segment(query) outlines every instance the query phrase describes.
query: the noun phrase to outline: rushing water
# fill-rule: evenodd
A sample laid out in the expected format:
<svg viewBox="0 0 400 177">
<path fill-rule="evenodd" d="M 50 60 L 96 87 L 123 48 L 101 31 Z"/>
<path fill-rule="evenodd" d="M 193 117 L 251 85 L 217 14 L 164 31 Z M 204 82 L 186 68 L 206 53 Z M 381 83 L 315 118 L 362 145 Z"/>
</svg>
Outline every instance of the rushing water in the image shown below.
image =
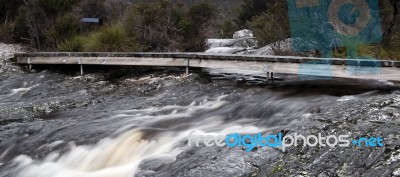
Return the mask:
<svg viewBox="0 0 400 177">
<path fill-rule="evenodd" d="M 138 170 L 140 163 L 147 159 L 158 159 L 166 162 L 175 161 L 178 154 L 189 147 L 186 145 L 190 133 L 205 134 L 226 134 L 238 132 L 247 133 L 265 132 L 300 121 L 318 107 L 338 101 L 352 99 L 358 96 L 349 96 L 343 97 L 307 91 L 297 93 L 283 87 L 273 90 L 265 88 L 239 87 L 218 81 L 211 83 L 200 83 L 188 77 L 178 76 L 167 76 L 132 78 L 120 78 L 115 82 L 108 82 L 101 86 L 92 88 L 92 85 L 104 84 L 103 80 L 88 82 L 45 71 L 37 74 L 14 74 L 1 80 L 1 109 L 8 109 L 31 106 L 44 102 L 57 104 L 57 100 L 65 104 L 71 102 L 75 102 L 72 107 L 46 109 L 45 113 L 26 119 L 22 116 L 30 116 L 22 111 L 15 113 L 16 121 L 4 121 L 1 134 L 5 137 L 1 143 L 3 152 L 0 151 L 0 176 L 41 177 L 132 177 Z M 154 86 L 150 95 L 137 95 L 135 88 L 126 89 L 128 86 L 120 83 L 136 83 L 130 87 L 145 87 Z M 96 90 L 113 86 L 119 88 L 105 95 L 97 95 Z M 12 135 L 13 131 L 26 131 L 33 130 L 29 133 L 19 133 Z M 75 106 L 82 102 L 86 102 L 81 106 Z"/>
</svg>

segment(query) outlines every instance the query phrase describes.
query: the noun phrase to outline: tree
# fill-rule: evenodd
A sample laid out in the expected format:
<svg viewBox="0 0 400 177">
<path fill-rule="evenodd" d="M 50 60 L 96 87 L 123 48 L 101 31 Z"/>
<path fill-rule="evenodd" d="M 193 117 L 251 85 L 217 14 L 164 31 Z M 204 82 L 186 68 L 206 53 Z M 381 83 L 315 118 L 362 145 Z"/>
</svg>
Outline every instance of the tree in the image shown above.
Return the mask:
<svg viewBox="0 0 400 177">
<path fill-rule="evenodd" d="M 66 14 L 62 16 L 61 16 L 56 19 L 55 23 L 46 33 L 46 35 L 49 41 L 53 43 L 53 46 L 57 46 L 64 42 L 66 40 L 71 38 L 75 36 L 79 33 L 80 26 L 79 21 L 80 20 L 70 14 Z"/>
<path fill-rule="evenodd" d="M 213 6 L 211 4 L 205 3 L 202 3 L 195 5 L 189 10 L 189 14 L 188 14 L 190 21 L 190 25 L 189 30 L 185 31 L 184 37 L 183 46 L 185 50 L 183 51 L 204 51 L 205 49 L 205 42 L 209 33 L 211 33 L 211 29 L 210 29 L 213 25 L 213 21 L 216 17 L 217 13 L 217 9 Z"/>
<path fill-rule="evenodd" d="M 18 10 L 18 14 L 15 20 L 13 29 L 12 30 L 12 36 L 15 41 L 19 43 L 28 43 L 30 42 L 29 27 L 27 24 L 26 16 L 27 10 L 26 6 L 20 6 L 20 8 Z"/>
<path fill-rule="evenodd" d="M 74 10 L 75 14 L 82 18 L 98 18 L 105 19 L 106 17 L 106 10 L 104 4 L 104 0 L 82 0 L 77 6 Z"/>
<path fill-rule="evenodd" d="M 268 2 L 273 0 L 242 0 L 242 3 L 238 10 L 238 16 L 235 22 L 240 27 L 244 28 L 247 22 L 251 20 L 254 17 L 260 15 L 268 9 Z"/>
<path fill-rule="evenodd" d="M 394 30 L 394 29 L 399 23 L 399 18 L 398 20 L 400 13 L 400 1 L 396 0 L 389 0 L 389 4 L 391 5 L 391 13 L 392 11 L 391 20 L 389 26 L 385 32 L 385 33 L 390 35 Z"/>
<path fill-rule="evenodd" d="M 214 18 L 216 15 L 216 11 L 214 7 L 206 3 L 197 4 L 188 10 L 181 4 L 174 4 L 166 0 L 161 0 L 154 3 L 138 3 L 132 6 L 129 12 L 126 24 L 129 34 L 136 35 L 135 37 L 144 45 L 147 51 L 203 51 L 207 34 Z"/>
<path fill-rule="evenodd" d="M 0 0 L 0 23 L 5 23 L 5 24 L 14 20 L 17 15 L 19 7 L 22 5 L 23 5 L 23 0 Z"/>
</svg>

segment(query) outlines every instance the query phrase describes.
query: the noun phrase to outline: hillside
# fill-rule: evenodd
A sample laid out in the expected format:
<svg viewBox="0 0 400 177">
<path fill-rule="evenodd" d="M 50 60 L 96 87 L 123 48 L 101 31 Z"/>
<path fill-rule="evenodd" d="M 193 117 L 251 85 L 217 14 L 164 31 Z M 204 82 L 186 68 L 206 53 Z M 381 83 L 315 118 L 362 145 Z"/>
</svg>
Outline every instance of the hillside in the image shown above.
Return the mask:
<svg viewBox="0 0 400 177">
<path fill-rule="evenodd" d="M 243 29 L 251 29 L 259 42 L 259 46 L 264 46 L 293 37 L 293 38 L 307 36 L 313 31 L 317 31 L 323 22 L 316 22 L 312 27 L 301 19 L 296 23 L 290 25 L 289 21 L 300 16 L 288 10 L 287 0 L 147 0 L 13 0 L 0 0 L 0 42 L 11 43 L 24 43 L 40 51 L 63 51 L 72 52 L 93 51 L 112 52 L 116 51 L 165 52 L 175 51 L 192 52 L 202 52 L 206 50 L 205 41 L 211 38 L 231 38 L 234 32 Z M 377 40 L 373 40 L 374 44 L 357 40 L 348 40 L 344 46 L 351 46 L 352 51 L 358 50 L 359 55 L 351 57 L 370 57 L 384 59 L 395 59 L 400 58 L 400 1 L 396 0 L 379 0 L 379 6 L 374 11 L 374 28 L 378 29 L 375 35 Z M 329 48 L 334 48 L 334 57 L 346 57 L 353 54 L 347 52 L 347 48 L 337 45 Z M 86 17 L 102 19 L 103 25 L 80 23 L 80 19 Z M 337 39 L 334 34 L 328 36 L 324 34 L 320 37 L 315 37 L 307 43 L 312 43 L 324 36 L 335 37 L 326 39 L 324 44 L 330 44 Z M 347 14 L 353 12 L 345 9 L 344 19 L 358 14 Z M 315 17 L 318 19 L 326 19 L 326 13 L 322 12 Z M 294 55 L 286 52 L 277 52 L 281 55 Z M 331 26 L 327 30 L 335 28 Z"/>
</svg>

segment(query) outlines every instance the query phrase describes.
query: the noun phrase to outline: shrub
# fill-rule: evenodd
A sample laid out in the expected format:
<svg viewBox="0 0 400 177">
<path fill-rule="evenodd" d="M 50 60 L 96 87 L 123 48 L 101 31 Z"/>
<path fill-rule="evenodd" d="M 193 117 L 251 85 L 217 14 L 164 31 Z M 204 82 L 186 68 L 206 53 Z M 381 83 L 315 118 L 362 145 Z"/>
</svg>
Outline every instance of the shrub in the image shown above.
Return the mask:
<svg viewBox="0 0 400 177">
<path fill-rule="evenodd" d="M 101 29 L 100 31 L 92 33 L 85 42 L 84 47 L 84 51 L 99 52 L 121 52 L 138 51 L 142 51 L 143 47 L 133 38 L 128 36 L 125 29 L 123 25 L 117 24 L 116 25 L 108 26 Z"/>
<path fill-rule="evenodd" d="M 161 0 L 153 3 L 139 3 L 132 6 L 125 22 L 129 35 L 138 40 L 146 46 L 145 51 L 157 51 L 161 52 L 174 51 L 204 51 L 205 45 L 205 41 L 208 35 L 209 29 L 212 26 L 211 21 L 216 17 L 216 8 L 207 3 L 201 3 L 193 6 L 188 10 L 178 4 L 171 3 L 170 1 Z"/>
<path fill-rule="evenodd" d="M 205 42 L 212 30 L 210 28 L 214 25 L 212 25 L 216 17 L 217 13 L 217 8 L 212 5 L 208 3 L 201 3 L 191 7 L 188 13 L 188 16 L 190 20 L 189 26 L 183 35 L 184 39 L 182 42 L 182 47 L 184 51 L 189 52 L 197 52 L 204 51 L 206 48 Z"/>
<path fill-rule="evenodd" d="M 58 46 L 58 50 L 62 52 L 83 52 L 85 50 L 84 47 L 85 44 L 87 40 L 87 38 L 82 36 L 76 36 L 71 39 L 64 42 Z"/>
<path fill-rule="evenodd" d="M 5 42 L 9 42 L 10 38 L 9 40 L 10 37 L 8 36 L 10 36 L 8 31 L 9 29 L 8 25 L 2 24 L 0 24 L 0 41 Z"/>
<path fill-rule="evenodd" d="M 256 37 L 259 42 L 260 45 L 265 45 L 278 41 L 283 40 L 290 37 L 290 34 L 287 19 L 288 18 L 284 19 L 274 14 L 264 13 L 262 15 L 254 17 L 248 24 L 250 29 L 254 31 Z"/>
<path fill-rule="evenodd" d="M 384 46 L 380 45 L 376 45 L 375 47 L 374 45 L 374 50 L 376 58 L 390 60 L 400 60 L 400 51 L 390 48 L 385 48 Z"/>
<path fill-rule="evenodd" d="M 343 43 L 346 47 L 338 47 L 334 52 L 334 57 L 343 58 L 357 58 L 370 59 L 372 58 L 377 59 L 396 60 L 400 60 L 400 51 L 384 43 L 373 44 L 369 44 L 365 43 L 358 39 L 352 39 L 344 40 Z M 355 51 L 357 52 L 352 52 Z"/>
<path fill-rule="evenodd" d="M 37 5 L 48 15 L 54 16 L 58 14 L 62 14 L 67 12 L 71 10 L 73 6 L 79 2 L 81 0 L 34 0 Z"/>
<path fill-rule="evenodd" d="M 69 14 L 65 14 L 57 19 L 55 23 L 47 33 L 48 37 L 57 45 L 62 43 L 66 40 L 72 38 L 78 34 L 80 28 L 79 21 L 77 18 Z"/>
<path fill-rule="evenodd" d="M 215 26 L 219 29 L 220 33 L 219 35 L 221 38 L 225 38 L 229 39 L 232 38 L 232 37 L 235 32 L 240 30 L 240 29 L 236 24 L 229 20 L 225 21 L 220 24 L 218 24 Z"/>
<path fill-rule="evenodd" d="M 26 6 L 21 6 L 18 10 L 18 14 L 16 17 L 14 24 L 14 28 L 12 32 L 12 36 L 15 41 L 19 43 L 27 43 L 31 42 L 30 39 L 29 28 L 27 24 L 26 17 L 26 13 L 27 9 Z"/>
<path fill-rule="evenodd" d="M 252 19 L 252 18 L 261 14 L 267 10 L 268 9 L 268 5 L 266 0 L 242 0 L 242 3 L 239 9 L 238 10 L 238 16 L 236 20 L 235 20 L 238 25 L 243 28 L 246 28 L 246 23 Z"/>
</svg>

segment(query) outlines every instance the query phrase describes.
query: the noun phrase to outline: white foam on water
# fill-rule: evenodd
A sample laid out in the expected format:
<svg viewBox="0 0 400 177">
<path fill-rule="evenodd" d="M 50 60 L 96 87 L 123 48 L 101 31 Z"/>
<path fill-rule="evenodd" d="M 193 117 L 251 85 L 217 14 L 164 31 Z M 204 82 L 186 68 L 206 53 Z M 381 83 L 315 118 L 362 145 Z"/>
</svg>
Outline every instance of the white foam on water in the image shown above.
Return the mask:
<svg viewBox="0 0 400 177">
<path fill-rule="evenodd" d="M 15 95 L 19 93 L 24 93 L 30 90 L 35 87 L 39 86 L 39 84 L 37 84 L 30 87 L 24 88 L 22 88 L 12 89 L 10 94 L 8 95 L 10 96 Z"/>
<path fill-rule="evenodd" d="M 238 126 L 227 127 L 220 131 L 216 132 L 207 132 L 202 130 L 202 128 L 211 128 L 209 124 L 199 128 L 177 133 L 173 133 L 159 134 L 156 139 L 148 140 L 144 139 L 142 131 L 134 130 L 125 133 L 115 139 L 105 139 L 94 146 L 77 146 L 67 153 L 62 155 L 55 153 L 50 154 L 43 161 L 39 162 L 33 160 L 29 157 L 25 156 L 21 156 L 14 160 L 16 161 L 22 169 L 18 175 L 26 177 L 116 177 L 130 177 L 135 174 L 141 161 L 147 158 L 154 158 L 163 156 L 167 156 L 173 159 L 186 148 L 180 143 L 188 139 L 189 135 L 193 132 L 199 132 L 196 134 L 213 135 L 225 135 L 236 132 L 243 133 L 255 133 L 263 130 L 250 126 Z"/>
<path fill-rule="evenodd" d="M 195 102 L 187 106 L 181 106 L 171 105 L 158 108 L 154 108 L 119 111 L 112 119 L 121 119 L 122 123 L 127 125 L 119 130 L 121 134 L 116 138 L 107 138 L 102 140 L 95 145 L 89 146 L 71 146 L 70 151 L 64 154 L 53 152 L 41 161 L 34 160 L 30 157 L 23 155 L 14 159 L 14 162 L 18 164 L 19 171 L 18 176 L 29 177 L 132 177 L 137 171 L 140 164 L 143 160 L 164 157 L 175 160 L 176 156 L 188 147 L 185 143 L 193 132 L 200 134 L 227 135 L 233 133 L 257 133 L 266 130 L 252 125 L 243 125 L 243 123 L 233 121 L 226 123 L 222 117 L 214 116 L 197 121 L 189 125 L 186 130 L 178 131 L 165 131 L 152 136 L 149 138 L 140 127 L 145 127 L 145 125 L 161 120 L 185 118 L 199 111 L 215 110 L 229 102 L 222 100 L 226 95 L 217 98 L 207 99 L 198 104 Z M 139 124 L 135 120 L 139 120 L 148 119 L 138 128 L 130 128 Z M 153 112 L 166 111 L 166 114 L 156 115 L 152 115 Z M 56 145 L 62 142 L 54 142 L 49 145 Z"/>
<path fill-rule="evenodd" d="M 340 102 L 343 102 L 357 99 L 357 97 L 355 96 L 344 96 L 340 98 L 336 101 Z"/>
</svg>

